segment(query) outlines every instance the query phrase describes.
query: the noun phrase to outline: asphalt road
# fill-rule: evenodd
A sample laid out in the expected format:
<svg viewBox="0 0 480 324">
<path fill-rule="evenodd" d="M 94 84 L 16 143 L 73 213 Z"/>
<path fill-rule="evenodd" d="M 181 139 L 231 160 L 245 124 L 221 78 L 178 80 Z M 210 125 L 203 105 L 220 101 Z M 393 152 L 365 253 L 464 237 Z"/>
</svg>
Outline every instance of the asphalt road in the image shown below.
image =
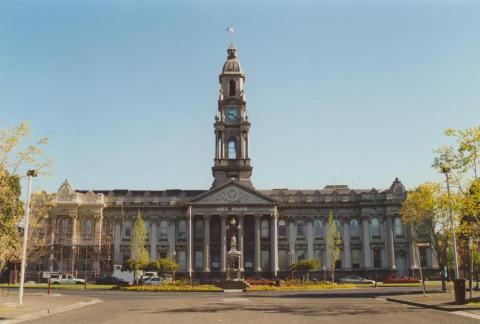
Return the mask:
<svg viewBox="0 0 480 324">
<path fill-rule="evenodd" d="M 46 317 L 28 323 L 176 323 L 253 323 L 257 324 L 270 323 L 383 323 L 433 323 L 437 324 L 446 323 L 479 323 L 480 321 L 444 312 L 420 308 L 388 302 L 384 299 L 388 296 L 411 291 L 418 291 L 418 288 L 366 288 L 349 290 L 294 292 L 224 293 L 166 293 L 74 290 L 62 291 L 62 294 L 96 297 L 104 301 L 102 303 Z"/>
</svg>

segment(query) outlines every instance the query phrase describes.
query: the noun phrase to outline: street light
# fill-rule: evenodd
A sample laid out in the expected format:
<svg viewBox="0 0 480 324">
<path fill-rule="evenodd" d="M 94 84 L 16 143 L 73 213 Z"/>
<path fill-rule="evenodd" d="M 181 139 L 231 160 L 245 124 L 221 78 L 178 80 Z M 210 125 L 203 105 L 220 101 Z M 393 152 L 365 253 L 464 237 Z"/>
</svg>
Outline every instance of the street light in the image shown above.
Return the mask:
<svg viewBox="0 0 480 324">
<path fill-rule="evenodd" d="M 174 262 L 176 262 L 176 250 L 173 250 L 171 253 L 171 257 Z M 174 282 L 175 280 L 175 271 L 173 271 L 172 281 Z"/>
<path fill-rule="evenodd" d="M 290 268 L 293 264 L 293 259 L 295 252 L 293 249 L 291 249 L 288 254 L 289 254 L 289 258 Z M 293 280 L 293 268 L 289 269 L 291 270 L 291 280 Z"/>
<path fill-rule="evenodd" d="M 455 279 L 459 279 L 458 261 L 457 252 L 456 236 L 453 218 L 453 214 L 451 204 L 450 190 L 449 179 L 449 174 L 451 170 L 451 167 L 449 163 L 446 163 L 441 166 L 441 172 L 445 174 L 447 186 L 447 191 L 449 203 L 449 216 L 452 230 L 453 242 L 453 249 L 454 263 Z"/>
<path fill-rule="evenodd" d="M 24 230 L 23 243 L 22 252 L 21 275 L 20 279 L 19 298 L 19 304 L 21 305 L 23 302 L 24 282 L 25 278 L 26 258 L 26 254 L 28 238 L 29 215 L 30 211 L 30 202 L 31 190 L 32 178 L 37 176 L 37 170 L 27 170 L 28 182 L 27 202 L 26 207 L 26 213 L 24 221 Z"/>
</svg>

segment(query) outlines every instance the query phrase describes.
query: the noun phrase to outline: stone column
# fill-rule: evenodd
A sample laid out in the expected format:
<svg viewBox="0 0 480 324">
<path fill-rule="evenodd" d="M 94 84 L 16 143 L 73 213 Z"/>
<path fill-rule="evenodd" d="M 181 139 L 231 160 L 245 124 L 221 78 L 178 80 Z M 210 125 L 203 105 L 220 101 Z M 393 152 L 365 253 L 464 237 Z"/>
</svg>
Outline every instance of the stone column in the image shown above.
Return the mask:
<svg viewBox="0 0 480 324">
<path fill-rule="evenodd" d="M 312 218 L 308 218 L 307 221 L 307 258 L 310 259 L 314 259 L 314 255 L 313 244 L 314 240 L 313 231 L 313 220 Z"/>
<path fill-rule="evenodd" d="M 215 136 L 215 159 L 218 159 L 219 158 L 218 149 L 219 141 L 218 134 L 216 131 Z"/>
<path fill-rule="evenodd" d="M 222 132 L 222 150 L 221 148 L 222 157 L 220 158 L 225 159 L 226 157 L 226 152 L 225 154 L 226 147 L 225 138 L 225 134 L 226 133 Z"/>
<path fill-rule="evenodd" d="M 409 232 L 408 237 L 409 235 L 409 261 L 410 269 L 417 269 L 419 268 L 418 263 L 418 256 L 417 254 L 419 249 L 415 250 L 415 244 L 413 238 L 412 231 L 412 227 L 410 226 L 408 226 Z"/>
<path fill-rule="evenodd" d="M 100 255 L 102 240 L 102 235 L 103 217 L 99 214 L 95 219 L 95 234 L 94 232 L 95 240 L 95 245 L 96 245 L 98 249 L 95 253 L 96 253 L 96 256 L 94 262 L 94 268 L 96 272 L 95 275 L 100 272 Z"/>
<path fill-rule="evenodd" d="M 364 268 L 368 269 L 372 267 L 371 257 L 370 240 L 369 222 L 368 218 L 364 218 L 362 223 L 363 239 L 362 241 L 363 245 L 364 266 Z"/>
<path fill-rule="evenodd" d="M 176 242 L 176 238 L 175 231 L 176 233 L 175 225 L 176 227 L 175 217 L 170 217 L 168 218 L 169 226 L 168 235 L 169 251 L 170 257 L 172 254 L 174 250 L 175 252 Z"/>
<path fill-rule="evenodd" d="M 344 268 L 349 270 L 352 268 L 351 259 L 350 235 L 349 226 L 349 222 L 345 220 L 343 224 L 343 237 L 344 249 L 343 247 L 344 253 Z"/>
<path fill-rule="evenodd" d="M 293 263 L 296 262 L 295 245 L 296 238 L 295 231 L 295 220 L 292 216 L 289 220 L 289 233 L 288 237 L 289 241 L 289 249 L 288 253 L 290 253 L 290 251 L 294 251 L 291 262 Z"/>
<path fill-rule="evenodd" d="M 152 220 L 150 223 L 151 228 L 150 235 L 150 258 L 152 261 L 157 259 L 157 240 L 158 242 L 157 235 L 157 229 L 158 227 L 157 220 Z"/>
<path fill-rule="evenodd" d="M 260 229 L 261 215 L 255 215 L 255 229 L 254 227 L 255 233 L 254 242 L 255 246 L 254 251 L 254 268 L 256 272 L 260 272 L 262 271 L 261 262 L 261 236 Z"/>
<path fill-rule="evenodd" d="M 390 216 L 386 216 L 387 227 L 386 240 L 389 244 L 386 244 L 386 249 L 388 257 L 389 264 L 389 269 L 393 271 L 396 270 L 395 257 L 395 252 L 394 239 L 392 221 L 392 217 Z"/>
<path fill-rule="evenodd" d="M 204 253 L 203 259 L 204 257 L 203 263 L 204 261 L 203 267 L 203 271 L 206 272 L 210 272 L 210 215 L 205 215 L 203 216 L 204 224 L 204 250 L 203 255 Z"/>
<path fill-rule="evenodd" d="M 122 237 L 121 230 L 121 224 L 119 220 L 116 220 L 115 223 L 114 242 L 114 264 L 120 265 L 123 263 L 121 259 L 120 249 Z"/>
<path fill-rule="evenodd" d="M 244 215 L 238 215 L 238 222 L 240 227 L 238 235 L 238 249 L 241 253 L 240 258 L 240 263 L 239 265 L 240 271 L 244 271 Z"/>
<path fill-rule="evenodd" d="M 192 217 L 192 207 L 190 206 L 188 207 L 187 216 L 187 268 L 190 276 L 192 274 L 193 268 L 193 242 Z"/>
<path fill-rule="evenodd" d="M 78 223 L 77 219 L 77 215 L 76 214 L 73 218 L 72 223 L 71 245 L 71 271 L 75 276 L 75 264 L 76 254 L 77 234 L 77 223 Z"/>
<path fill-rule="evenodd" d="M 222 272 L 226 272 L 226 259 L 227 245 L 226 247 L 227 241 L 227 236 L 226 225 L 227 215 L 220 215 L 221 223 L 220 228 L 221 226 L 221 232 L 220 253 L 220 268 Z"/>
<path fill-rule="evenodd" d="M 327 241 L 326 239 L 329 232 L 329 223 L 327 222 L 325 222 L 325 244 L 325 251 L 326 255 L 325 262 L 326 263 L 325 265 L 327 269 L 330 269 L 332 265 L 331 254 L 330 256 L 330 251 L 328 250 Z"/>
<path fill-rule="evenodd" d="M 278 268 L 278 215 L 278 211 L 276 206 L 275 206 L 272 214 L 271 229 L 271 270 L 273 273 L 275 278 L 277 276 Z"/>
<path fill-rule="evenodd" d="M 55 218 L 51 218 L 50 221 L 51 226 L 50 239 L 50 245 L 49 250 L 50 248 L 49 257 L 49 271 L 52 272 L 53 272 L 53 262 L 55 258 L 54 255 L 55 236 L 56 230 L 57 232 L 56 219 L 56 215 Z"/>
</svg>

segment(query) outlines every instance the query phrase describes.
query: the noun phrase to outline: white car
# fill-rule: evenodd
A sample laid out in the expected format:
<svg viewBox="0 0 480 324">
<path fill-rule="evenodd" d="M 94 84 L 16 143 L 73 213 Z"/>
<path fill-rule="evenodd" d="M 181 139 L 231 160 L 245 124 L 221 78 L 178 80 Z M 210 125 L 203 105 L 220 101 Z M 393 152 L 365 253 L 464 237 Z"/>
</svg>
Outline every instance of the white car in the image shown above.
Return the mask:
<svg viewBox="0 0 480 324">
<path fill-rule="evenodd" d="M 53 274 L 50 276 L 50 280 L 51 284 L 63 284 L 67 285 L 78 284 L 84 284 L 86 280 L 77 278 L 72 275 Z"/>
<path fill-rule="evenodd" d="M 155 277 L 153 278 L 149 278 L 144 281 L 144 285 L 150 286 L 154 286 L 161 285 L 164 281 L 164 279 L 163 278 Z"/>
<path fill-rule="evenodd" d="M 339 278 L 338 283 L 342 283 L 361 284 L 375 284 L 375 280 L 371 280 L 358 276 L 351 275 L 353 276 L 348 276 L 340 279 Z"/>
</svg>

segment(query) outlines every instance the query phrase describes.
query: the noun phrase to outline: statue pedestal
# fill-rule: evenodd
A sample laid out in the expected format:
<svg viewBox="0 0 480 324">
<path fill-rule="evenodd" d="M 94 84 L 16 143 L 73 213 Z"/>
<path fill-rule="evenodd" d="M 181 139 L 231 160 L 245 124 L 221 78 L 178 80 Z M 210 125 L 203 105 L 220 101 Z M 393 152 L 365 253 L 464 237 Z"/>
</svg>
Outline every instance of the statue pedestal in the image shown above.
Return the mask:
<svg viewBox="0 0 480 324">
<path fill-rule="evenodd" d="M 243 281 L 242 276 L 241 278 L 240 262 L 241 252 L 240 252 L 235 249 L 234 249 L 227 252 L 227 281 Z"/>
</svg>

